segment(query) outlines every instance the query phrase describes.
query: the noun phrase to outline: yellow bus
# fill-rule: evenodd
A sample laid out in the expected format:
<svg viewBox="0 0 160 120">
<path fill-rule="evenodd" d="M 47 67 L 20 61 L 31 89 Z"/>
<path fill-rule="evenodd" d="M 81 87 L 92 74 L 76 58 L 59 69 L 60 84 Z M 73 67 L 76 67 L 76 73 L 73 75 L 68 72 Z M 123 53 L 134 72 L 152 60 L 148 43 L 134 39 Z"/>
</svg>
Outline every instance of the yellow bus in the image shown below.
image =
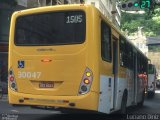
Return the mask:
<svg viewBox="0 0 160 120">
<path fill-rule="evenodd" d="M 138 74 L 147 70 L 146 68 L 148 59 L 116 29 L 112 23 L 93 6 L 84 4 L 84 5 L 75 4 L 77 5 L 63 5 L 43 7 L 29 9 L 15 12 L 12 16 L 10 29 L 9 50 L 9 67 L 8 80 L 9 102 L 10 104 L 25 105 L 30 105 L 55 106 L 60 107 L 96 111 L 108 114 L 118 110 L 125 114 L 126 107 L 137 104 L 142 105 L 144 100 L 144 88 L 143 81 L 137 77 Z"/>
</svg>

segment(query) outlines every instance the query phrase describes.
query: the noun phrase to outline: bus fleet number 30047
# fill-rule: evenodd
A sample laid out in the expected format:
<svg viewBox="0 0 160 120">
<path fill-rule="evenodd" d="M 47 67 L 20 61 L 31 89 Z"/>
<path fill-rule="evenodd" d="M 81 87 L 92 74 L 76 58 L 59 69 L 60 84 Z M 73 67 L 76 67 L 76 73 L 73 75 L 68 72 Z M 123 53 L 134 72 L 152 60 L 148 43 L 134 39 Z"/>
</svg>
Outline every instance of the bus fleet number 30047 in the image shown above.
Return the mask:
<svg viewBox="0 0 160 120">
<path fill-rule="evenodd" d="M 41 72 L 29 72 L 23 71 L 19 71 L 18 74 L 18 78 L 40 78 L 41 74 Z"/>
</svg>

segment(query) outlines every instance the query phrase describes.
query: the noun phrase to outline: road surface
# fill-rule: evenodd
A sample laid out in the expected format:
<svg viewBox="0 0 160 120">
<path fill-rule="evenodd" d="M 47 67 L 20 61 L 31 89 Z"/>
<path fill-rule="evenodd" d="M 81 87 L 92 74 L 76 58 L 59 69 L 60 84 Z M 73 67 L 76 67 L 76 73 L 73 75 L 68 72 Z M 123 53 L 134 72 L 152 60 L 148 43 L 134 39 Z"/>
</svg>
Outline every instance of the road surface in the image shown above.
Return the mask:
<svg viewBox="0 0 160 120">
<path fill-rule="evenodd" d="M 86 119 L 90 120 L 94 119 L 99 120 L 108 119 L 106 118 L 111 119 L 117 116 L 117 118 L 122 115 L 117 115 L 117 113 L 115 113 L 109 116 L 108 115 L 100 114 L 89 114 L 90 113 L 86 112 L 88 114 L 68 114 L 68 112 L 65 111 L 65 112 L 58 109 L 50 108 L 43 108 L 45 107 L 37 108 L 33 108 L 29 106 L 15 106 L 9 105 L 7 100 L 7 96 L 0 100 L 0 119 L 5 120 L 44 120 L 52 119 L 55 120 L 75 120 L 79 119 L 83 120 Z M 127 108 L 127 115 L 124 115 L 123 118 L 128 119 L 136 118 L 137 119 L 141 117 L 142 118 L 138 120 L 144 119 L 159 120 L 160 120 L 160 90 L 156 90 L 156 94 L 155 94 L 154 98 L 145 98 L 144 105 L 143 107 L 139 108 L 135 106 Z M 76 111 L 74 111 L 74 113 L 78 112 Z M 11 119 L 6 119 L 9 118 Z M 72 113 L 73 111 L 72 112 L 69 112 Z"/>
</svg>

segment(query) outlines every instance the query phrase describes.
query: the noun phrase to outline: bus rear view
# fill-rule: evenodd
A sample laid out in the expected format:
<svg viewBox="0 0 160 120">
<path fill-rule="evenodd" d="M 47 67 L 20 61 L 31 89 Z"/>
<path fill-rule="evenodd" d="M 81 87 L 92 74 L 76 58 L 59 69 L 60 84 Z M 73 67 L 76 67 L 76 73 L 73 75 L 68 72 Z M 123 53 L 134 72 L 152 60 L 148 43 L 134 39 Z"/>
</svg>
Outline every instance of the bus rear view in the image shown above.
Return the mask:
<svg viewBox="0 0 160 120">
<path fill-rule="evenodd" d="M 96 92 L 91 93 L 91 89 L 93 80 L 93 72 L 90 64 L 87 59 L 88 52 L 87 43 L 87 37 L 86 32 L 88 27 L 86 25 L 86 15 L 85 8 L 76 9 L 78 6 L 62 9 L 64 7 L 47 7 L 21 11 L 15 13 L 12 17 L 10 33 L 9 54 L 9 83 L 8 87 L 9 91 L 9 103 L 12 104 L 39 105 L 49 106 L 70 107 L 74 107 L 82 109 L 88 109 L 95 110 L 97 109 L 96 105 L 98 101 Z M 90 101 L 90 99 L 97 99 L 94 101 Z"/>
</svg>

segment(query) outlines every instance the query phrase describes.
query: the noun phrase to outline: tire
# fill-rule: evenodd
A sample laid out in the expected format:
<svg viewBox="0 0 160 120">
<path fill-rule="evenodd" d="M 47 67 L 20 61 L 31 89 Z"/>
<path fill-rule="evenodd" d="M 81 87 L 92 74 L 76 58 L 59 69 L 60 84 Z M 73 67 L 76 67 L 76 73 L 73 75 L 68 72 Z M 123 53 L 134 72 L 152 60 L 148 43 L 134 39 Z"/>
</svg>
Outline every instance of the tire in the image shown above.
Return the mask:
<svg viewBox="0 0 160 120">
<path fill-rule="evenodd" d="M 144 90 L 142 94 L 142 98 L 141 102 L 138 103 L 138 106 L 141 107 L 143 106 L 145 96 L 145 92 Z"/>
<path fill-rule="evenodd" d="M 127 93 L 126 90 L 123 94 L 122 101 L 121 100 L 121 105 L 120 114 L 126 114 L 127 112 Z"/>
</svg>

